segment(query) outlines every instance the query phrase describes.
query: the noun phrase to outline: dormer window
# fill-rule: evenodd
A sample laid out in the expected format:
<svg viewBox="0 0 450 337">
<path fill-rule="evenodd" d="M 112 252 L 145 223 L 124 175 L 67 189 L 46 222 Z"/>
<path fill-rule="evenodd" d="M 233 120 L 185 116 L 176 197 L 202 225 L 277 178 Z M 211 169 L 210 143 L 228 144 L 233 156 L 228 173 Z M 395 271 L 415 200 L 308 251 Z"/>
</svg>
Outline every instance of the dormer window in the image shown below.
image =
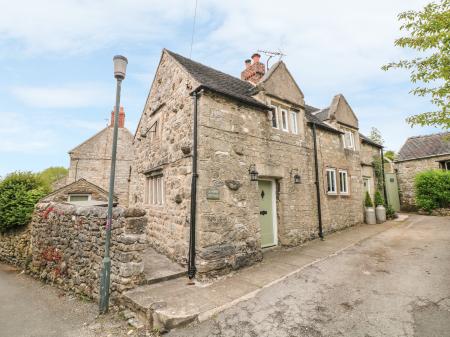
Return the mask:
<svg viewBox="0 0 450 337">
<path fill-rule="evenodd" d="M 288 125 L 288 111 L 284 109 L 281 109 L 281 127 L 283 131 L 288 132 L 289 132 Z"/>
<path fill-rule="evenodd" d="M 277 129 L 279 128 L 278 123 L 278 108 L 275 106 L 273 106 L 271 107 L 275 110 L 272 111 L 272 127 Z"/>
<path fill-rule="evenodd" d="M 290 113 L 291 121 L 290 119 L 291 125 L 291 132 L 294 134 L 298 134 L 298 113 L 294 111 L 291 111 Z"/>
<path fill-rule="evenodd" d="M 348 130 L 344 130 L 343 140 L 344 148 L 354 150 L 355 148 L 354 139 L 354 135 L 352 131 Z"/>
</svg>

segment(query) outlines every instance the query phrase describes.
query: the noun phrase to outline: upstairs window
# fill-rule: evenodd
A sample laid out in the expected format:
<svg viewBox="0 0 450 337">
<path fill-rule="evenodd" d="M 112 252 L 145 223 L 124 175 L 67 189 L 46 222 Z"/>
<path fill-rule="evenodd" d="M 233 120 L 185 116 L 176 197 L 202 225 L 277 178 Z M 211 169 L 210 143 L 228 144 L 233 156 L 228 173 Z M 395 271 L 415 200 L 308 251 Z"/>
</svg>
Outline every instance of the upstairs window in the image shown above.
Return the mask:
<svg viewBox="0 0 450 337">
<path fill-rule="evenodd" d="M 271 106 L 275 109 L 272 112 L 272 127 L 277 129 L 279 128 L 278 123 L 278 108 L 275 106 Z"/>
<path fill-rule="evenodd" d="M 340 170 L 339 173 L 339 190 L 340 194 L 348 194 L 348 175 L 347 171 L 343 170 Z"/>
<path fill-rule="evenodd" d="M 326 170 L 327 184 L 327 193 L 330 194 L 336 194 L 336 170 L 334 169 L 328 169 Z"/>
<path fill-rule="evenodd" d="M 164 183 L 163 176 L 161 171 L 149 175 L 151 176 L 146 176 L 146 182 L 144 194 L 144 200 L 145 204 L 156 205 L 164 205 Z"/>
<path fill-rule="evenodd" d="M 345 130 L 344 132 L 343 138 L 344 148 L 353 150 L 355 149 L 354 144 L 354 136 L 353 132 L 349 130 Z"/>
<path fill-rule="evenodd" d="M 287 132 L 289 131 L 288 126 L 288 111 L 283 109 L 281 109 L 281 126 L 282 130 Z"/>
<path fill-rule="evenodd" d="M 293 111 L 290 112 L 291 122 L 291 132 L 294 134 L 298 134 L 298 113 Z"/>
</svg>

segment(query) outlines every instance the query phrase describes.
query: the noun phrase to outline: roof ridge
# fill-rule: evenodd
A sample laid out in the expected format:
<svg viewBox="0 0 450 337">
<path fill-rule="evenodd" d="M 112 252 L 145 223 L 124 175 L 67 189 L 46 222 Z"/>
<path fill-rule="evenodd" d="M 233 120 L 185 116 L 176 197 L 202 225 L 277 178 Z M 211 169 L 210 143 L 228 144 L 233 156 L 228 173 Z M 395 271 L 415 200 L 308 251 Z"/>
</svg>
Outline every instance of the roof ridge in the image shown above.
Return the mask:
<svg viewBox="0 0 450 337">
<path fill-rule="evenodd" d="M 421 135 L 411 136 L 407 138 L 409 139 L 420 138 L 424 138 L 428 137 L 437 136 L 443 135 L 450 134 L 450 131 L 442 131 L 444 132 L 440 132 L 426 135 Z"/>
</svg>

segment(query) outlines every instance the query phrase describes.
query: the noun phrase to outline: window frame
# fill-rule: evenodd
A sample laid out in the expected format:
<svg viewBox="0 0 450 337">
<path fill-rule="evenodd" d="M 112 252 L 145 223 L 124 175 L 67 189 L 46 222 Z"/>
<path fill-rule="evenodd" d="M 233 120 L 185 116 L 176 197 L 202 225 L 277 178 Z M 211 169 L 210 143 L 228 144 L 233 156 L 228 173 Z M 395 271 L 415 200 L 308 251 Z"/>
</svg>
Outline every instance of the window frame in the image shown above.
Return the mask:
<svg viewBox="0 0 450 337">
<path fill-rule="evenodd" d="M 271 106 L 274 110 L 272 112 L 272 119 L 271 124 L 272 128 L 277 129 L 281 128 L 280 127 L 279 125 L 278 114 L 278 107 L 274 105 L 271 105 Z M 274 120 L 276 125 L 274 127 Z"/>
<path fill-rule="evenodd" d="M 337 193 L 337 184 L 336 173 L 336 169 L 334 168 L 327 168 L 326 171 L 327 190 L 327 194 L 330 195 L 336 195 Z M 332 173 L 333 181 L 333 189 L 330 189 L 330 183 L 331 179 L 329 179 L 329 173 Z"/>
<path fill-rule="evenodd" d="M 343 142 L 344 148 L 346 149 L 355 150 L 354 132 L 350 130 L 346 129 L 344 129 Z M 347 146 L 346 138 L 346 134 L 347 135 L 351 136 L 349 138 L 351 144 L 349 145 L 351 146 Z"/>
<path fill-rule="evenodd" d="M 163 175 L 160 171 L 156 173 L 145 175 L 144 198 L 144 204 L 150 206 L 164 206 L 165 202 L 165 185 Z"/>
<path fill-rule="evenodd" d="M 89 193 L 72 193 L 74 194 L 69 194 L 68 197 L 68 202 L 72 202 L 87 201 L 91 201 L 91 199 L 92 195 Z M 82 197 L 87 196 L 88 198 L 89 199 L 85 200 L 72 201 L 71 198 L 72 197 L 74 196 L 77 197 Z"/>
<path fill-rule="evenodd" d="M 287 132 L 289 132 L 289 117 L 288 110 L 283 108 L 280 108 L 281 112 L 281 122 L 280 126 L 282 131 Z M 284 128 L 284 125 L 283 127 L 284 117 L 286 118 L 285 120 L 286 124 Z"/>
<path fill-rule="evenodd" d="M 345 195 L 349 195 L 348 172 L 347 170 L 339 170 L 339 193 Z M 345 183 L 345 190 L 344 192 L 342 188 L 343 186 L 342 182 L 344 181 Z M 342 176 L 344 175 L 345 176 L 345 180 L 342 180 Z"/>
<path fill-rule="evenodd" d="M 298 112 L 294 111 L 290 111 L 290 119 L 291 133 L 294 134 L 298 135 L 299 134 L 298 121 Z M 294 129 L 295 126 L 295 131 Z"/>
</svg>

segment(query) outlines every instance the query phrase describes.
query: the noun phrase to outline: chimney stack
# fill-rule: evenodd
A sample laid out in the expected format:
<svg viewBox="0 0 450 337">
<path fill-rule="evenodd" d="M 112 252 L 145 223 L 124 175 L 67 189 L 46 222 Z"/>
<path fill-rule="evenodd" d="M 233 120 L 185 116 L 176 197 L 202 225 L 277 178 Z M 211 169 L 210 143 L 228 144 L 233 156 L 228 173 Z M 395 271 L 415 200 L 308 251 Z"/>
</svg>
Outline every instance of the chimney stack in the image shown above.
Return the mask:
<svg viewBox="0 0 450 337">
<path fill-rule="evenodd" d="M 245 68 L 241 73 L 241 79 L 243 80 L 252 82 L 253 84 L 257 84 L 264 75 L 265 73 L 265 66 L 264 64 L 260 62 L 260 59 L 261 55 L 257 53 L 254 53 L 251 58 L 252 60 L 247 59 L 246 61 L 245 59 Z"/>
<path fill-rule="evenodd" d="M 125 116 L 124 109 L 122 105 L 119 110 L 119 114 L 118 127 L 120 128 L 124 128 Z M 111 113 L 111 122 L 110 127 L 114 127 L 114 121 L 115 107 L 114 107 L 112 112 Z"/>
</svg>

